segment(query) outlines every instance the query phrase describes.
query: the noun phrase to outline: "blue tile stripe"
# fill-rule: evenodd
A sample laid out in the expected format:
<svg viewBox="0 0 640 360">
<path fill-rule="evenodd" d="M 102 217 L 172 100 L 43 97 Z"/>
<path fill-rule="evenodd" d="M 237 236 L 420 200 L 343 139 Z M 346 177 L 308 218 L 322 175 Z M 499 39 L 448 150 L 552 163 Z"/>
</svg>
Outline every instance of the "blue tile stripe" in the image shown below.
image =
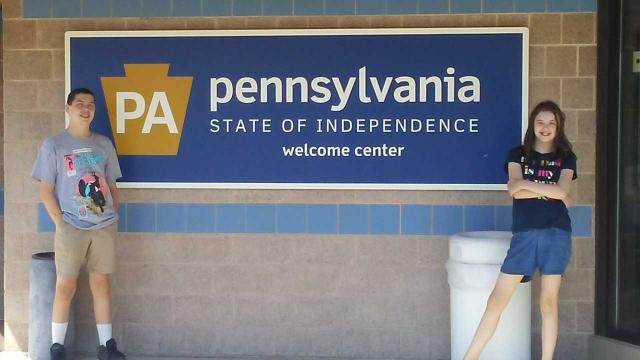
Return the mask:
<svg viewBox="0 0 640 360">
<path fill-rule="evenodd" d="M 597 12 L 597 0 L 591 0 L 83 0 L 23 0 L 23 18 L 107 17 L 173 17 L 196 16 L 278 16 L 303 15 L 389 15 L 462 13 L 466 14 L 489 13 L 569 12 Z"/>
<path fill-rule="evenodd" d="M 430 205 L 398 204 L 218 204 L 192 203 L 123 203 L 119 209 L 120 219 L 118 230 L 122 232 L 193 233 L 295 233 L 328 234 L 411 235 L 426 235 L 443 236 L 465 231 L 475 231 L 496 230 L 509 231 L 511 226 L 511 205 L 450 205 L 446 204 Z M 574 236 L 591 237 L 593 206 L 571 206 L 569 210 Z M 55 228 L 43 205 L 38 204 L 37 227 L 38 232 L 53 232 Z"/>
<path fill-rule="evenodd" d="M 23 18 L 48 18 L 52 17 L 52 8 L 53 0 L 23 0 L 22 3 Z"/>
</svg>

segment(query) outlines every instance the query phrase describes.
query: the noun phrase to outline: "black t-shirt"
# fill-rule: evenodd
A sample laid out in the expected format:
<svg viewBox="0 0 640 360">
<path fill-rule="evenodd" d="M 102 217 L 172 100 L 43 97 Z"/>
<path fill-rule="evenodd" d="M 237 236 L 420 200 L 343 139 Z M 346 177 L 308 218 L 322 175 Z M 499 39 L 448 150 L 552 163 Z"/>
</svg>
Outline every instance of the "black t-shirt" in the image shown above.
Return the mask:
<svg viewBox="0 0 640 360">
<path fill-rule="evenodd" d="M 571 232 L 571 224 L 565 204 L 560 200 L 543 197 L 524 199 L 514 199 L 512 213 L 512 232 L 519 232 L 529 229 L 550 228 L 558 228 Z M 520 164 L 522 169 L 523 179 L 540 183 L 557 184 L 562 169 L 570 169 L 574 170 L 573 179 L 577 178 L 576 156 L 572 154 L 562 159 L 555 153 L 542 153 L 532 150 L 530 162 L 525 160 L 524 146 L 518 146 L 510 150 L 505 166 L 505 170 L 508 174 L 508 163 L 512 162 Z"/>
</svg>

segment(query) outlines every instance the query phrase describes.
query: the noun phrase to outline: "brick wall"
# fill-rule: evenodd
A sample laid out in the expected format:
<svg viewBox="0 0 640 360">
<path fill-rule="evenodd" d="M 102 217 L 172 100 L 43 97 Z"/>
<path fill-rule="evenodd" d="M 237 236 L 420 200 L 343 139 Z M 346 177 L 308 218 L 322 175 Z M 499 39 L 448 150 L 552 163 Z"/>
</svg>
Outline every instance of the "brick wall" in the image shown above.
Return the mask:
<svg viewBox="0 0 640 360">
<path fill-rule="evenodd" d="M 407 235 L 280 233 L 183 233 L 122 231 L 118 240 L 118 269 L 113 279 L 115 332 L 125 350 L 132 354 L 215 355 L 309 355 L 363 357 L 447 358 L 449 353 L 449 299 L 444 264 L 448 255 L 447 237 L 441 234 Z M 530 105 L 546 98 L 559 102 L 568 115 L 567 132 L 579 158 L 579 175 L 572 189 L 576 204 L 587 210 L 589 231 L 595 196 L 595 13 L 506 13 L 415 15 L 354 15 L 345 15 L 140 18 L 136 17 L 24 18 L 23 1 L 5 0 L 4 4 L 4 75 L 6 239 L 5 244 L 5 349 L 26 351 L 28 311 L 28 263 L 30 253 L 52 249 L 52 233 L 38 231 L 38 194 L 29 173 L 41 139 L 63 128 L 64 84 L 63 33 L 68 30 L 341 28 L 507 26 L 530 27 Z M 478 205 L 491 207 L 511 204 L 505 192 L 478 191 L 172 190 L 128 190 L 121 191 L 124 202 L 141 205 L 174 203 L 239 204 L 247 207 L 262 203 L 275 205 L 290 204 L 378 205 L 450 205 L 463 210 Z M 558 359 L 587 359 L 587 338 L 593 333 L 594 245 L 592 230 L 574 238 L 573 256 L 561 290 Z M 80 350 L 94 351 L 95 337 L 85 273 L 81 276 L 78 303 L 78 342 Z M 538 280 L 534 281 L 533 332 L 533 357 L 539 357 Z"/>
<path fill-rule="evenodd" d="M 0 172 L 0 265 L 4 264 L 4 193 L 2 189 L 4 188 L 4 171 L 3 167 L 4 159 L 4 151 L 3 147 L 0 147 Z M 3 95 L 3 73 L 0 67 L 0 129 L 0 139 L 4 144 L 4 118 L 2 101 Z M 0 321 L 4 321 L 4 291 L 0 290 Z M 4 288 L 4 266 L 0 267 L 0 283 L 2 286 L 0 289 Z M 0 333 L 0 351 L 4 350 L 4 340 L 2 335 Z M 0 49 L 0 66 L 2 68 L 3 60 L 2 49 Z M 2 31 L 2 24 L 0 21 L 0 34 Z M 2 9 L 0 7 L 0 14 Z M 0 44 L 2 41 L 0 38 Z"/>
</svg>

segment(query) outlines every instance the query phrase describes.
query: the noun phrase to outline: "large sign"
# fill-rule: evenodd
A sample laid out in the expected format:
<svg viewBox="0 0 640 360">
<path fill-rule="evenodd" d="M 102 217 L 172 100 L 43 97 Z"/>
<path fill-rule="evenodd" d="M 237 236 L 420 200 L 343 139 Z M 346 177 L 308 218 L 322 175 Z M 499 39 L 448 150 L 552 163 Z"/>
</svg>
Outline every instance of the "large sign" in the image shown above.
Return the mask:
<svg viewBox="0 0 640 360">
<path fill-rule="evenodd" d="M 92 129 L 114 139 L 124 176 L 119 186 L 136 187 L 368 189 L 504 189 L 506 178 L 503 167 L 508 149 L 520 143 L 527 117 L 528 37 L 527 28 L 485 28 L 481 29 L 396 29 L 354 30 L 67 32 L 66 37 L 66 88 L 87 87 L 96 93 L 97 109 Z"/>
</svg>

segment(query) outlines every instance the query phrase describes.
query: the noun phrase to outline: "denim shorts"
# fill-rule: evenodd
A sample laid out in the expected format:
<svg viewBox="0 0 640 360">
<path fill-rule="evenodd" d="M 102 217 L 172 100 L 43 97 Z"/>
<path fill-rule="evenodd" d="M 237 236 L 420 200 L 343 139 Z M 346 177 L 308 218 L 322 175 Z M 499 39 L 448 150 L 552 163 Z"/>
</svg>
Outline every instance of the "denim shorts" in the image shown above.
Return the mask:
<svg viewBox="0 0 640 360">
<path fill-rule="evenodd" d="M 501 268 L 502 273 L 518 275 L 524 275 L 522 282 L 528 282 L 538 268 L 542 275 L 563 274 L 569 261 L 571 254 L 571 232 L 556 228 L 545 228 L 543 229 L 531 229 L 513 234 L 508 252 Z"/>
</svg>

